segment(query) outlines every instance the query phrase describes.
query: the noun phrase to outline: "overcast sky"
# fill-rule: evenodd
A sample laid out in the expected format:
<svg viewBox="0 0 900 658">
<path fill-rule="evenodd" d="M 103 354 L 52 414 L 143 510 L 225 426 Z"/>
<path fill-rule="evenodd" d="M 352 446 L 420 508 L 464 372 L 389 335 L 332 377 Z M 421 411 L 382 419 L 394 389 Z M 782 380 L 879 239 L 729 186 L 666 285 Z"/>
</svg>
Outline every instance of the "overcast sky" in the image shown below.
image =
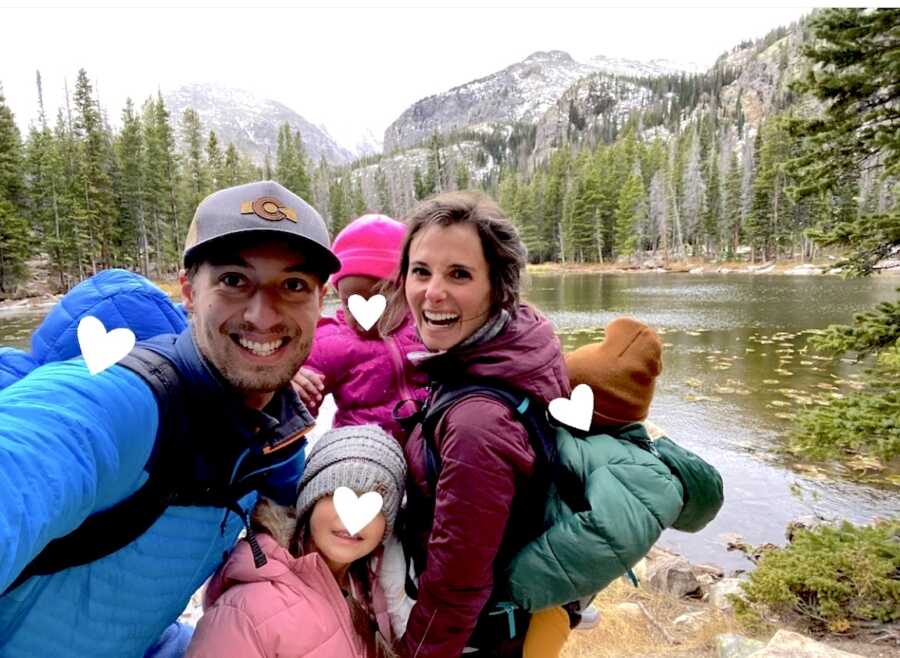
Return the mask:
<svg viewBox="0 0 900 658">
<path fill-rule="evenodd" d="M 540 8 L 526 2 L 493 2 L 494 8 L 414 8 L 404 0 L 392 2 L 392 8 L 296 9 L 277 7 L 250 9 L 194 0 L 192 8 L 113 8 L 109 0 L 95 0 L 90 8 L 0 8 L 0 85 L 23 130 L 36 115 L 35 70 L 41 70 L 50 120 L 63 100 L 64 78 L 72 89 L 78 68 L 85 67 L 113 124 L 117 125 L 126 96 L 138 104 L 155 91 L 197 81 L 218 83 L 246 90 L 286 104 L 312 122 L 326 127 L 339 143 L 352 148 L 367 130 L 380 139 L 385 128 L 416 100 L 499 70 L 539 50 L 561 49 L 582 62 L 598 54 L 644 60 L 662 58 L 708 66 L 723 52 L 745 40 L 758 38 L 779 25 L 786 25 L 811 11 L 803 6 L 758 8 L 706 7 L 679 8 L 659 4 L 652 8 L 583 8 L 575 1 L 570 8 Z"/>
</svg>

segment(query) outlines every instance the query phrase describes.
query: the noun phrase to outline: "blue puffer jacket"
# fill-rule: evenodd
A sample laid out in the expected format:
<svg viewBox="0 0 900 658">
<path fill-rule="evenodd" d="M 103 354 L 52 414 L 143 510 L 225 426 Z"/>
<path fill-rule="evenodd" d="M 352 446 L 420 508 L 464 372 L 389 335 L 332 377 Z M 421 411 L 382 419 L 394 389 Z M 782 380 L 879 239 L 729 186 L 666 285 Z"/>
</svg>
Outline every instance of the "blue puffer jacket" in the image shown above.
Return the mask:
<svg viewBox="0 0 900 658">
<path fill-rule="evenodd" d="M 24 378 L 0 391 L 0 591 L 4 590 L 49 540 L 69 533 L 93 513 L 109 507 L 136 490 L 146 479 L 145 465 L 156 440 L 160 411 L 152 389 L 141 377 L 123 366 L 114 366 L 92 377 L 80 358 L 41 365 Z M 0 599 L 0 657 L 45 656 L 57 658 L 140 658 L 183 609 L 191 595 L 214 570 L 244 527 L 240 519 L 219 507 L 172 507 L 133 543 L 97 561 L 44 576 L 34 576 Z M 163 293 L 135 275 L 107 271 L 78 287 L 48 316 L 33 342 L 35 361 L 78 354 L 75 326 L 83 315 L 95 315 L 110 329 L 128 325 L 140 338 L 159 332 L 166 323 L 177 324 L 183 318 Z M 177 339 L 157 340 L 157 351 L 170 357 L 193 389 L 218 392 L 222 385 L 198 355 L 187 329 Z M 312 419 L 288 404 L 282 409 L 292 432 Z M 208 451 L 211 462 L 200 467 L 239 472 L 239 464 L 215 462 L 219 455 Z M 198 421 L 223 415 L 223 409 L 205 408 L 190 412 Z M 247 494 L 238 503 L 247 511 L 256 500 L 256 493 Z M 234 403 L 220 395 L 211 398 L 230 408 Z M 126 288 L 106 285 L 115 279 Z M 277 433 L 278 419 L 268 419 Z M 253 427 L 261 427 L 260 418 L 254 418 Z"/>
</svg>

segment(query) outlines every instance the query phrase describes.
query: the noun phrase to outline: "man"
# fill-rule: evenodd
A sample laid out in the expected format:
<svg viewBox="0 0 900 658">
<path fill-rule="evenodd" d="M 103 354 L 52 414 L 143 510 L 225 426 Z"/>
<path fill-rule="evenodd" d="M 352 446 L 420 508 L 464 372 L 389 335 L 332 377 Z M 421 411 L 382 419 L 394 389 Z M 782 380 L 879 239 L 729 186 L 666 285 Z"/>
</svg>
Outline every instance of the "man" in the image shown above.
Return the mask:
<svg viewBox="0 0 900 658">
<path fill-rule="evenodd" d="M 218 191 L 199 204 L 188 233 L 181 282 L 184 305 L 192 316 L 188 330 L 142 342 L 120 363 L 92 376 L 81 359 L 44 365 L 0 393 L 0 593 L 0 656 L 27 656 L 140 658 L 173 620 L 235 542 L 259 493 L 292 500 L 303 462 L 304 435 L 314 422 L 288 383 L 308 355 L 328 276 L 339 269 L 323 220 L 307 203 L 275 182 L 259 182 Z M 59 540 L 78 528 L 78 540 Z"/>
</svg>

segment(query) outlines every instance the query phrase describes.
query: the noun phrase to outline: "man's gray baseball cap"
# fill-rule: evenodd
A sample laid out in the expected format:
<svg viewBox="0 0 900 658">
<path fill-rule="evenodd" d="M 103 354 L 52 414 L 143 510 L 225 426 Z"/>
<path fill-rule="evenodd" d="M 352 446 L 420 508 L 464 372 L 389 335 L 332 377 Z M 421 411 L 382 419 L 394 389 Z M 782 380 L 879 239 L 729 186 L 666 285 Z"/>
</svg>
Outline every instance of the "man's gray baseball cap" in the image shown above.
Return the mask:
<svg viewBox="0 0 900 658">
<path fill-rule="evenodd" d="M 274 181 L 262 181 L 228 188 L 215 192 L 204 199 L 198 206 L 188 231 L 183 258 L 185 268 L 190 267 L 204 249 L 213 242 L 227 237 L 240 236 L 250 237 L 264 233 L 295 243 L 325 279 L 340 269 L 340 261 L 330 249 L 330 238 L 324 221 L 317 211 L 296 194 Z"/>
</svg>

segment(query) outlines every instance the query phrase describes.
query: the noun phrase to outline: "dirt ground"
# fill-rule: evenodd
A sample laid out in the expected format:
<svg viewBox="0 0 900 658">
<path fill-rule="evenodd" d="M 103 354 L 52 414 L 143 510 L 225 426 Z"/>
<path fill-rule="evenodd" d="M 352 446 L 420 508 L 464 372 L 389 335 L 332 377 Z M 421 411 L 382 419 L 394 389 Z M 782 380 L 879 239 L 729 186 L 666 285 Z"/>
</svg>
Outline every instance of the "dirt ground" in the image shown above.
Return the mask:
<svg viewBox="0 0 900 658">
<path fill-rule="evenodd" d="M 717 658 L 715 636 L 726 633 L 747 634 L 738 628 L 733 618 L 714 611 L 711 606 L 698 601 L 682 600 L 655 593 L 645 588 L 637 589 L 621 581 L 617 581 L 598 596 L 593 604 L 601 613 L 600 623 L 592 630 L 572 632 L 559 658 Z M 900 649 L 894 646 L 871 644 L 859 641 L 827 639 L 826 644 L 840 650 L 869 658 L 900 658 Z M 674 624 L 675 620 L 682 614 L 705 611 L 694 626 L 690 623 Z M 620 606 L 624 603 L 641 604 L 647 614 L 630 606 Z M 773 634 L 755 638 L 767 642 Z"/>
</svg>

